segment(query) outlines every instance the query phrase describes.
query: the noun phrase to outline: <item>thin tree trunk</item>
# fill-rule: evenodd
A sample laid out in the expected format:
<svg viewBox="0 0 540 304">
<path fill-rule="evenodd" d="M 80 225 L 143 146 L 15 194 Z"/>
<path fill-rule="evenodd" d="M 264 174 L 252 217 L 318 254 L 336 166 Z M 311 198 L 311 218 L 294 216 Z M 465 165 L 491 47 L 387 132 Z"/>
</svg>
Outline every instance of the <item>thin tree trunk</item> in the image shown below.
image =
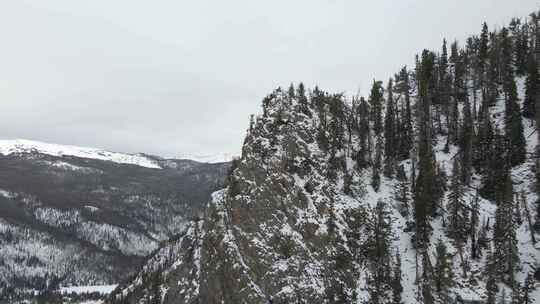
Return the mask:
<svg viewBox="0 0 540 304">
<path fill-rule="evenodd" d="M 529 229 L 531 236 L 531 240 L 533 244 L 536 244 L 535 233 L 533 227 L 532 221 L 528 206 L 527 202 L 524 196 L 523 197 L 523 201 L 522 199 L 523 207 L 524 207 L 528 223 Z"/>
<path fill-rule="evenodd" d="M 463 278 L 467 278 L 467 271 L 465 261 L 463 256 L 463 252 L 462 243 L 460 242 L 458 242 L 457 246 L 458 252 L 460 259 L 463 272 Z"/>
</svg>

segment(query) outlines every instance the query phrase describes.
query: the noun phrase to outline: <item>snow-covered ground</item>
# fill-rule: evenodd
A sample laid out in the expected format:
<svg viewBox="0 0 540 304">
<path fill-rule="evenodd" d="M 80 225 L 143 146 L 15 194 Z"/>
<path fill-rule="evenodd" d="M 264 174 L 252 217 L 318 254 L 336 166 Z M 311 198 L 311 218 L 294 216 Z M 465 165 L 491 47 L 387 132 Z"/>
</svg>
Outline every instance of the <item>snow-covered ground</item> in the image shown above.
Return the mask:
<svg viewBox="0 0 540 304">
<path fill-rule="evenodd" d="M 224 154 L 196 154 L 198 155 L 192 154 L 181 154 L 176 158 L 181 159 L 187 159 L 203 163 L 216 163 L 229 162 L 233 160 L 233 158 L 236 158 L 237 156 L 232 154 L 226 153 L 222 153 Z"/>
<path fill-rule="evenodd" d="M 109 294 L 118 286 L 115 284 L 112 285 L 102 285 L 80 286 L 60 287 L 60 293 L 63 294 L 69 294 L 73 293 L 78 294 L 88 293 L 92 293 L 96 292 L 104 295 Z"/>
<path fill-rule="evenodd" d="M 5 155 L 9 155 L 15 153 L 40 153 L 55 156 L 71 156 L 115 162 L 116 163 L 137 165 L 143 167 L 159 169 L 161 168 L 157 162 L 143 155 L 112 152 L 95 148 L 81 147 L 66 145 L 61 145 L 28 140 L 20 139 L 16 139 L 12 140 L 0 140 L 0 154 Z"/>
</svg>

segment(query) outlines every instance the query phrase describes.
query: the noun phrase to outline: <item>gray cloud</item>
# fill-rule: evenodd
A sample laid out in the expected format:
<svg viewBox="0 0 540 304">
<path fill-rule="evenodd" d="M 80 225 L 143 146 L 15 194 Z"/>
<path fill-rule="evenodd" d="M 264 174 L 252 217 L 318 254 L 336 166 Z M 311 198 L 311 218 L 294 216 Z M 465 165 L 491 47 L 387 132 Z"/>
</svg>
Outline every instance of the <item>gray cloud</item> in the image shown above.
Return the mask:
<svg viewBox="0 0 540 304">
<path fill-rule="evenodd" d="M 24 138 L 69 144 L 93 146 L 122 151 L 152 153 L 167 156 L 191 154 L 238 154 L 250 114 L 259 112 L 260 100 L 275 87 L 303 80 L 308 86 L 319 85 L 324 89 L 354 93 L 358 90 L 366 93 L 373 78 L 385 80 L 403 65 L 412 62 L 415 54 L 423 48 L 439 48 L 443 37 L 461 39 L 480 30 L 481 22 L 485 20 L 491 25 L 504 25 L 514 16 L 524 16 L 538 8 L 538 1 L 520 0 L 517 6 L 515 1 L 483 0 L 429 1 L 425 0 L 381 1 L 234 1 L 85 1 L 51 0 L 47 1 L 3 1 L 0 9 L 0 138 Z"/>
</svg>

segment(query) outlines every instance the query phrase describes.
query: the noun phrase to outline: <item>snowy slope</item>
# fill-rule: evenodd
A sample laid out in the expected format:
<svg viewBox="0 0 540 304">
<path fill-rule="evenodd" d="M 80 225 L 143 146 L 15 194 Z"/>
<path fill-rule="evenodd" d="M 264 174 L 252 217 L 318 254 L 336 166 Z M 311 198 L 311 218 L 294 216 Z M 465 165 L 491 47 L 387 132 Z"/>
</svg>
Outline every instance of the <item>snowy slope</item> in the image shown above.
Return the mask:
<svg viewBox="0 0 540 304">
<path fill-rule="evenodd" d="M 221 154 L 181 154 L 176 158 L 180 159 L 184 159 L 191 160 L 202 163 L 210 163 L 208 164 L 219 163 L 229 162 L 231 161 L 238 156 L 227 153 L 223 153 Z"/>
<path fill-rule="evenodd" d="M 108 161 L 123 164 L 130 164 L 150 168 L 161 169 L 161 167 L 156 160 L 154 160 L 142 155 L 113 152 L 103 150 L 95 148 L 81 147 L 66 145 L 61 145 L 21 139 L 16 139 L 12 140 L 0 140 L 0 154 L 5 155 L 17 154 L 38 153 L 54 156 L 70 156 Z"/>
<path fill-rule="evenodd" d="M 61 287 L 59 291 L 63 294 L 69 294 L 73 293 L 77 294 L 86 293 L 91 293 L 96 292 L 102 294 L 108 294 L 112 292 L 112 291 L 118 286 L 114 284 L 112 285 L 99 285 L 81 286 L 77 286 Z"/>
</svg>

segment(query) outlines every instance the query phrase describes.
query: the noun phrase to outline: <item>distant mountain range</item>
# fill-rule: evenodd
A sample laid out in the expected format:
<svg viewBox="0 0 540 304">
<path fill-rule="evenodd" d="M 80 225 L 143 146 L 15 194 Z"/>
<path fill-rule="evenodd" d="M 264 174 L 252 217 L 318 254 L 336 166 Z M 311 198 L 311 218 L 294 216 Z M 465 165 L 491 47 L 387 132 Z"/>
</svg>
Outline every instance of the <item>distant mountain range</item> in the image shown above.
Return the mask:
<svg viewBox="0 0 540 304">
<path fill-rule="evenodd" d="M 0 295 L 33 289 L 39 290 L 52 285 L 88 284 L 108 284 L 115 283 L 129 275 L 145 256 L 157 248 L 159 243 L 182 232 L 187 221 L 201 213 L 212 192 L 222 187 L 229 163 L 203 163 L 192 160 L 166 159 L 151 155 L 118 153 L 98 149 L 61 145 L 19 139 L 15 140 L 0 140 Z"/>
</svg>

